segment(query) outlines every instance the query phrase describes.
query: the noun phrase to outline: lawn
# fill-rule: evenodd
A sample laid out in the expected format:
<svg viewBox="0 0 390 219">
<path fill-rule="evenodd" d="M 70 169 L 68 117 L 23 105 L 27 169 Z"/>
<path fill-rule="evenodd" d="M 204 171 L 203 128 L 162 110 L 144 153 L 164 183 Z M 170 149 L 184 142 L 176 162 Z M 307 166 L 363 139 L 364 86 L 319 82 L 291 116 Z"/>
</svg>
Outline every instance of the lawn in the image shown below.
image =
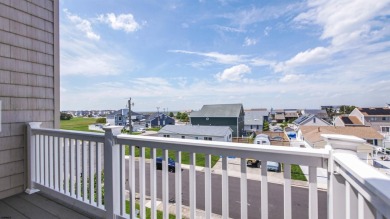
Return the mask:
<svg viewBox="0 0 390 219">
<path fill-rule="evenodd" d="M 93 124 L 96 122 L 96 118 L 89 118 L 75 117 L 69 120 L 60 120 L 60 129 L 71 130 L 79 131 L 83 131 L 92 132 L 88 129 L 88 125 Z M 95 132 L 94 130 L 93 132 Z"/>
<path fill-rule="evenodd" d="M 203 154 L 196 154 L 196 165 L 199 166 L 205 166 L 205 155 Z M 182 164 L 190 164 L 190 154 L 187 152 L 182 152 Z M 211 165 L 212 167 L 216 164 L 220 157 L 218 156 L 212 155 L 211 158 Z M 176 158 L 175 151 L 169 151 L 168 154 L 169 157 L 175 160 Z M 146 158 L 150 159 L 150 148 L 145 148 L 145 152 Z M 162 157 L 162 149 L 157 149 L 157 157 Z M 127 145 L 125 149 L 125 154 L 127 155 L 131 154 L 129 152 L 129 148 Z M 135 148 L 135 156 L 138 157 L 139 157 L 139 149 L 137 148 Z"/>
<path fill-rule="evenodd" d="M 293 164 L 291 166 L 291 178 L 295 180 L 307 181 L 307 180 L 301 169 L 299 165 Z"/>
<path fill-rule="evenodd" d="M 151 218 L 151 209 L 146 207 L 146 218 Z M 126 213 L 129 214 L 130 214 L 130 202 L 128 201 L 126 201 Z M 158 210 L 157 213 L 157 217 L 158 219 L 162 219 L 163 217 L 163 212 Z M 169 214 L 169 219 L 174 219 L 176 218 L 175 215 Z M 136 203 L 136 209 L 140 210 L 140 206 L 139 203 Z"/>
</svg>

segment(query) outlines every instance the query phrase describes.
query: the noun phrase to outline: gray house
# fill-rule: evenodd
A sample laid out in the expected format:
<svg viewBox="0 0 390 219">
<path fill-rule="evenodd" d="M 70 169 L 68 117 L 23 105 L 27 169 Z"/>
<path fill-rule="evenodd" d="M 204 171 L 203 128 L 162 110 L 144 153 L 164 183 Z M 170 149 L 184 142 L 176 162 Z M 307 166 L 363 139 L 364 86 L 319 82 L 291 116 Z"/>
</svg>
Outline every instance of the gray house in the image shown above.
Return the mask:
<svg viewBox="0 0 390 219">
<path fill-rule="evenodd" d="M 232 142 L 232 129 L 227 126 L 199 126 L 185 125 L 187 126 L 179 125 L 166 125 L 158 132 L 158 136 L 163 137 L 177 138 L 186 139 L 207 140 L 212 141 L 219 141 Z"/>
<path fill-rule="evenodd" d="M 193 125 L 214 126 L 229 126 L 233 131 L 233 137 L 238 137 L 242 135 L 244 130 L 244 112 L 242 104 L 216 104 L 214 105 L 204 105 L 200 111 L 194 111 L 189 115 L 190 119 L 190 123 Z"/>
<path fill-rule="evenodd" d="M 267 119 L 268 117 L 268 111 L 266 110 L 260 109 L 262 110 L 253 109 L 251 110 L 245 110 L 244 123 L 244 128 L 245 132 L 249 133 L 253 132 L 260 131 L 263 129 L 263 125 L 264 119 Z"/>
</svg>

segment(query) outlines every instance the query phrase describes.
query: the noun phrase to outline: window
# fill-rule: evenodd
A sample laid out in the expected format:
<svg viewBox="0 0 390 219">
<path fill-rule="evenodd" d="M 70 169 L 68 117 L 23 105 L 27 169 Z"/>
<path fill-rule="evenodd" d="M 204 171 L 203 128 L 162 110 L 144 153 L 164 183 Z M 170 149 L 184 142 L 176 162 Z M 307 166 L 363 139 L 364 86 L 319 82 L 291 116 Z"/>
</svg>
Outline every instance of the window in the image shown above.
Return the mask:
<svg viewBox="0 0 390 219">
<path fill-rule="evenodd" d="M 212 138 L 210 137 L 204 137 L 204 140 L 207 140 L 212 141 Z"/>
<path fill-rule="evenodd" d="M 185 139 L 185 136 L 181 136 L 182 139 Z"/>
<path fill-rule="evenodd" d="M 253 126 L 251 124 L 250 129 L 253 129 Z"/>
<path fill-rule="evenodd" d="M 384 132 L 390 132 L 390 127 L 381 127 L 381 131 Z"/>
<path fill-rule="evenodd" d="M 198 140 L 199 138 L 200 137 L 195 137 L 195 140 Z"/>
<path fill-rule="evenodd" d="M 118 117 L 118 120 L 121 121 L 122 119 L 122 117 Z"/>
<path fill-rule="evenodd" d="M 382 117 L 382 120 L 385 121 L 386 121 L 386 117 Z"/>
<path fill-rule="evenodd" d="M 314 116 L 313 121 L 313 123 L 316 123 L 316 118 Z"/>
<path fill-rule="evenodd" d="M 171 136 L 169 135 L 163 135 L 163 137 L 169 138 Z"/>
</svg>

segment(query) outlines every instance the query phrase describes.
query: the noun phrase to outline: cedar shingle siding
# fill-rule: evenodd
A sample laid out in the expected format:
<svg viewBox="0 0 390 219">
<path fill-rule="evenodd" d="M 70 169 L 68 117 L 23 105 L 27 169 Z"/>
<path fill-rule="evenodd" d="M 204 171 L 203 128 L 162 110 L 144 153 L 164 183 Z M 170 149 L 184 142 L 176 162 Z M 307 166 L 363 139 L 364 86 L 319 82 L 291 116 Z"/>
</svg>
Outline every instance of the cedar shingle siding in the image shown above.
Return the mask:
<svg viewBox="0 0 390 219">
<path fill-rule="evenodd" d="M 58 1 L 48 0 L 11 0 L 0 2 L 0 90 L 1 112 L 0 151 L 0 199 L 22 192 L 25 188 L 25 170 L 26 164 L 25 160 L 26 144 L 25 134 L 26 122 L 36 121 L 42 122 L 42 127 L 53 128 L 58 126 L 59 112 L 58 84 L 59 80 L 58 59 L 58 16 Z"/>
</svg>

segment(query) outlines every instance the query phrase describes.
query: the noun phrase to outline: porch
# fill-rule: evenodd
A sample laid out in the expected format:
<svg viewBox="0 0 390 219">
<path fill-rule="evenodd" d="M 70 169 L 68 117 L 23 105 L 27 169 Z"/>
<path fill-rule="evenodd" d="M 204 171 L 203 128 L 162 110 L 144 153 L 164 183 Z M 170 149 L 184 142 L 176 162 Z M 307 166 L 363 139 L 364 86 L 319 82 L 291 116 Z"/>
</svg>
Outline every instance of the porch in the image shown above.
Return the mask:
<svg viewBox="0 0 390 219">
<path fill-rule="evenodd" d="M 351 136 L 324 135 L 328 142 L 328 149 L 313 149 L 266 146 L 254 148 L 250 145 L 237 143 L 217 142 L 126 135 L 120 134 L 120 127 L 108 127 L 103 134 L 47 129 L 41 129 L 39 123 L 30 123 L 28 129 L 28 166 L 28 188 L 26 192 L 32 194 L 38 191 L 55 199 L 66 206 L 74 206 L 86 213 L 80 213 L 96 218 L 137 218 L 146 218 L 146 212 L 150 211 L 151 218 L 157 218 L 157 213 L 162 214 L 163 218 L 168 218 L 170 212 L 182 219 L 184 210 L 190 218 L 213 218 L 218 215 L 223 218 L 352 218 L 390 218 L 390 195 L 387 191 L 390 185 L 390 178 L 380 173 L 360 160 L 356 155 L 356 147 L 365 141 Z M 267 168 L 261 168 L 261 181 L 251 181 L 247 176 L 246 158 L 254 158 L 266 163 L 273 160 L 284 164 L 283 183 L 277 187 L 269 183 Z M 291 172 L 291 164 L 307 166 L 309 174 L 307 186 L 304 191 L 292 185 Z M 233 156 L 241 159 L 241 173 L 240 178 L 229 177 L 228 158 Z M 318 190 L 317 176 L 317 168 L 324 168 L 328 170 L 328 191 Z M 176 170 L 182 170 L 182 156 L 189 156 L 189 170 L 170 172 L 168 157 L 175 158 L 174 166 Z M 216 175 L 211 172 L 213 155 L 221 157 L 222 163 L 220 174 Z M 203 156 L 203 171 L 196 171 L 197 154 Z M 163 156 L 162 171 L 156 170 L 156 156 Z"/>
</svg>

